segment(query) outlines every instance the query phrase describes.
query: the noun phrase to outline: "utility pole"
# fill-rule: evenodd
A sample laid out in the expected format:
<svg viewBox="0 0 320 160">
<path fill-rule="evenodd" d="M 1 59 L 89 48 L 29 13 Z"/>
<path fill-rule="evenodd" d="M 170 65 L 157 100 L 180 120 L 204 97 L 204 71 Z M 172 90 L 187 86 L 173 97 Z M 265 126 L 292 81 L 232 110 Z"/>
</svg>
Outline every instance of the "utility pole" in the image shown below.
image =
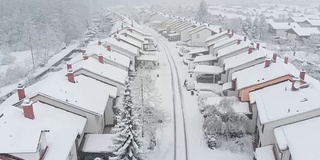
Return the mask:
<svg viewBox="0 0 320 160">
<path fill-rule="evenodd" d="M 141 73 L 140 71 L 140 76 L 141 90 L 141 101 L 142 115 L 142 137 L 144 137 L 144 102 L 143 87 L 143 78 L 141 78 Z"/>
</svg>

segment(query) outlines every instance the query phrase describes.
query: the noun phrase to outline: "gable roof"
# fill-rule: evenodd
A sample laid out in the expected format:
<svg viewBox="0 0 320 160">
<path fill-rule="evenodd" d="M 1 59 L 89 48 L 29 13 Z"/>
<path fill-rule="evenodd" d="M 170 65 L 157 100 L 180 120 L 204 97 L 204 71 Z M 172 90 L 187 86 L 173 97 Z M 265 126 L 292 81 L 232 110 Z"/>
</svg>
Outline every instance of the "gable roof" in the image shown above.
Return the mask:
<svg viewBox="0 0 320 160">
<path fill-rule="evenodd" d="M 222 57 L 235 52 L 246 48 L 249 48 L 249 44 L 247 40 L 246 42 L 243 42 L 239 44 L 235 44 L 222 49 L 218 51 L 217 50 L 218 56 L 216 57 L 220 58 L 218 57 Z"/>
<path fill-rule="evenodd" d="M 318 144 L 320 143 L 320 139 L 319 137 L 320 131 L 319 127 L 320 121 L 320 117 L 315 117 L 317 118 L 314 118 L 290 124 L 276 128 L 275 128 L 274 132 L 277 143 L 280 149 L 283 150 L 289 149 L 292 159 L 297 160 L 303 160 L 308 159 L 312 160 L 319 159 L 320 156 L 318 148 Z"/>
<path fill-rule="evenodd" d="M 84 69 L 89 71 L 98 75 L 106 78 L 124 85 L 128 74 L 127 71 L 125 71 L 117 67 L 107 64 L 103 64 L 99 62 L 97 60 L 90 57 L 86 60 L 83 60 L 73 64 L 72 67 L 74 71 L 75 72 L 79 70 Z M 109 93 L 111 97 L 115 97 L 116 95 L 116 90 L 111 90 L 109 91 L 114 91 Z"/>
<path fill-rule="evenodd" d="M 255 61 L 259 59 L 263 59 L 263 60 L 267 57 L 271 58 L 272 56 L 272 52 L 268 50 L 261 48 L 259 50 L 255 50 L 250 54 L 247 53 L 249 52 L 245 52 L 241 54 L 234 56 L 224 60 L 224 62 L 223 62 L 225 66 L 224 69 L 226 70 L 240 66 L 247 63 Z"/>
<path fill-rule="evenodd" d="M 114 48 L 112 47 L 111 49 L 116 51 L 120 53 L 125 53 L 122 51 L 124 51 L 131 54 L 136 56 L 138 55 L 138 51 L 136 47 L 133 46 L 122 41 L 119 42 L 119 41 L 114 38 L 109 38 L 105 40 L 107 41 L 106 42 L 108 46 L 109 44 L 115 47 L 116 47 L 118 48 Z"/>
<path fill-rule="evenodd" d="M 273 22 L 273 21 L 269 23 L 272 28 L 276 30 L 284 30 L 292 28 L 300 28 L 300 25 L 298 23 L 294 22 L 288 22 L 290 23 L 286 22 Z"/>
<path fill-rule="evenodd" d="M 86 123 L 86 119 L 82 117 L 60 109 L 55 108 L 51 106 L 40 102 L 33 103 L 33 108 L 35 116 L 35 119 L 31 120 L 24 117 L 22 109 L 15 107 L 11 106 L 7 106 L 0 111 L 1 115 L 3 112 L 3 117 L 0 118 L 0 142 L 0 153 L 20 153 L 33 152 L 37 150 L 40 136 L 41 130 L 49 130 L 49 132 L 42 132 L 50 149 L 47 150 L 46 156 L 46 160 L 68 159 L 67 158 L 74 143 L 78 134 L 82 134 L 84 130 Z"/>
<path fill-rule="evenodd" d="M 236 86 L 237 90 L 240 90 L 248 87 L 267 82 L 274 79 L 289 75 L 296 76 L 294 75 L 298 74 L 298 70 L 291 64 L 290 63 L 286 64 L 284 62 L 281 58 L 277 58 L 277 62 L 273 63 L 271 63 L 269 67 L 265 68 L 265 63 L 259 64 L 256 65 L 236 72 L 232 74 L 232 80 L 236 80 Z"/>
<path fill-rule="evenodd" d="M 201 31 L 207 29 L 215 33 L 215 34 L 218 33 L 219 33 L 219 29 L 218 26 L 213 26 L 211 25 L 209 26 L 205 24 L 200 26 L 199 26 L 189 31 L 189 34 L 192 35 Z"/>
<path fill-rule="evenodd" d="M 312 27 L 305 27 L 301 28 L 292 28 L 286 31 L 286 32 L 295 34 L 301 37 L 308 37 L 312 35 L 312 34 L 316 34 L 318 35 L 320 34 L 320 30 L 319 32 L 318 28 Z"/>
<path fill-rule="evenodd" d="M 226 37 L 230 34 L 227 33 L 227 31 L 222 31 L 224 32 L 218 33 L 209 37 L 205 40 L 205 43 L 207 43 L 214 40 L 224 38 L 222 37 Z"/>
<path fill-rule="evenodd" d="M 312 78 L 306 75 L 305 81 L 309 84 L 309 87 L 301 89 L 294 91 L 291 90 L 292 83 L 291 81 L 287 81 L 263 88 L 249 93 L 250 99 L 250 103 L 256 103 L 257 108 L 261 124 L 264 124 L 296 115 L 308 112 L 312 112 L 313 110 L 320 109 L 320 98 L 319 100 L 320 93 L 319 86 L 320 86 L 319 82 L 314 80 L 310 81 Z"/>
</svg>

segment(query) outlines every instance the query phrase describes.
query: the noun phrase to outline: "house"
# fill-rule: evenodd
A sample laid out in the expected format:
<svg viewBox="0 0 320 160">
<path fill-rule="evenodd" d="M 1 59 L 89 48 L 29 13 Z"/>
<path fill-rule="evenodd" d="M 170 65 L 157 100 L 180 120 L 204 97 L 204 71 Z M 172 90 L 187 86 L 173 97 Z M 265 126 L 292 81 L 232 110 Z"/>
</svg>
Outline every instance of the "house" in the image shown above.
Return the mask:
<svg viewBox="0 0 320 160">
<path fill-rule="evenodd" d="M 111 47 L 110 48 L 111 51 L 115 51 L 121 54 L 130 58 L 130 70 L 134 70 L 135 66 L 135 60 L 138 55 L 139 57 L 139 50 L 135 47 L 122 41 L 119 39 L 112 38 L 108 38 L 106 44 L 107 48 Z"/>
<path fill-rule="evenodd" d="M 180 40 L 184 42 L 185 42 L 189 39 L 190 39 L 189 31 L 195 28 L 196 26 L 197 25 L 190 24 L 186 26 L 181 28 L 176 31 L 178 33 L 180 33 Z"/>
<path fill-rule="evenodd" d="M 205 40 L 209 37 L 218 33 L 219 33 L 219 27 L 215 26 L 205 25 L 201 25 L 189 31 L 190 39 L 190 41 L 189 45 L 195 47 L 204 47 L 205 45 Z"/>
<path fill-rule="evenodd" d="M 287 20 L 290 22 L 295 22 L 301 26 L 302 27 L 306 27 L 304 26 L 303 26 L 303 22 L 309 18 L 303 17 L 299 16 L 301 17 L 291 17 Z"/>
<path fill-rule="evenodd" d="M 48 104 L 39 101 L 33 102 L 27 99 L 25 99 L 21 105 L 15 106 L 2 106 L 0 113 L 1 116 L 0 121 L 0 159 L 20 159 L 37 160 L 42 159 L 51 160 L 64 159 L 77 160 L 78 158 L 77 152 L 84 135 L 84 130 L 87 120 L 82 116 L 77 115 L 61 109 L 58 109 Z"/>
<path fill-rule="evenodd" d="M 270 21 L 272 22 L 269 22 L 268 28 L 268 32 L 272 34 L 273 36 L 282 37 L 286 37 L 286 32 L 288 29 L 295 28 L 300 28 L 300 25 L 298 23 L 294 22 L 276 22 Z"/>
<path fill-rule="evenodd" d="M 129 71 L 130 63 L 130 58 L 121 54 L 117 52 L 107 48 L 101 45 L 97 45 L 91 45 L 87 47 L 83 50 L 84 54 L 85 54 L 89 57 L 102 61 L 107 64 L 117 67 L 124 70 L 128 72 Z M 78 55 L 73 58 L 72 59 L 73 62 L 81 61 L 83 60 L 83 56 Z M 101 56 L 101 59 L 98 58 Z"/>
<path fill-rule="evenodd" d="M 320 133 L 318 125 L 320 124 L 320 117 L 315 117 L 317 118 L 313 118 L 305 120 L 275 128 L 274 133 L 277 142 L 273 144 L 275 152 L 273 156 L 277 157 L 277 159 L 282 160 L 288 160 L 292 159 L 299 160 L 310 159 L 310 160 L 314 159 L 318 159 L 320 157 L 317 145 L 320 140 L 318 136 Z"/>
<path fill-rule="evenodd" d="M 242 41 L 240 37 L 235 35 L 233 36 L 230 35 L 230 36 L 224 38 L 217 41 L 214 41 L 208 44 L 209 53 L 214 55 L 217 56 L 219 50 L 229 47 L 229 46 L 233 46 L 233 45 L 237 44 L 237 45 L 241 43 L 241 41 Z M 249 41 L 245 41 L 242 43 L 247 43 L 245 44 L 249 45 Z"/>
<path fill-rule="evenodd" d="M 141 50 L 142 48 L 142 46 L 143 42 L 139 42 L 141 41 L 135 39 L 135 38 L 128 37 L 127 33 L 123 33 L 125 34 L 121 34 L 117 35 L 117 38 L 120 38 L 121 41 L 126 43 L 136 48 L 136 50 Z"/>
<path fill-rule="evenodd" d="M 223 62 L 224 60 L 233 56 L 235 56 L 246 51 L 251 52 L 253 51 L 253 47 L 248 45 L 250 44 L 248 43 L 238 43 L 238 42 L 234 44 L 226 47 L 217 51 L 217 56 L 218 60 L 217 65 L 221 67 L 223 67 Z"/>
<path fill-rule="evenodd" d="M 302 71 L 302 74 L 300 73 L 299 77 L 279 83 L 273 85 L 250 93 L 250 105 L 252 109 L 253 117 L 256 123 L 256 140 L 258 147 L 262 147 L 274 144 L 276 142 L 277 138 L 274 133 L 276 128 L 287 125 L 292 124 L 299 123 L 305 120 L 317 117 L 320 115 L 319 98 L 320 94 L 319 85 L 319 81 L 316 80 L 306 75 Z M 280 149 L 284 150 L 283 144 L 281 140 Z M 300 131 L 306 131 L 302 129 L 296 130 L 297 134 Z M 303 139 L 307 137 L 299 137 Z"/>
<path fill-rule="evenodd" d="M 117 91 L 116 96 L 120 96 L 125 85 L 125 82 L 128 76 L 128 72 L 125 71 L 121 69 L 108 64 L 106 64 L 101 61 L 100 62 L 97 60 L 89 57 L 89 58 L 79 61 L 74 61 L 73 58 L 70 62 L 70 64 L 68 67 L 72 69 L 74 73 L 75 76 L 79 75 L 83 75 L 94 79 L 109 85 L 117 88 Z"/>
<path fill-rule="evenodd" d="M 305 43 L 303 43 L 303 39 L 307 39 L 311 37 L 309 36 L 316 35 L 320 35 L 320 30 L 319 32 L 318 28 L 312 27 L 306 27 L 304 28 L 292 28 L 286 31 L 287 35 L 286 36 L 290 44 L 296 46 L 300 46 Z"/>
<path fill-rule="evenodd" d="M 272 58 L 270 57 L 273 57 L 269 55 L 272 55 L 271 51 L 261 48 L 258 50 L 253 50 L 252 53 L 246 52 L 240 54 L 229 58 L 225 59 L 223 63 L 223 67 L 225 72 L 221 75 L 221 80 L 223 83 L 227 83 L 227 82 L 231 83 L 231 78 L 233 73 L 258 64 L 264 63 L 266 57 Z"/>
<path fill-rule="evenodd" d="M 318 28 L 319 31 L 320 29 L 320 20 L 308 20 L 310 19 L 303 21 L 302 24 L 303 22 L 305 26 L 310 27 L 314 27 Z"/>
<path fill-rule="evenodd" d="M 174 31 L 178 33 L 180 33 L 180 30 L 185 27 L 189 26 L 191 24 L 189 22 L 185 21 L 185 22 L 181 24 L 178 26 L 176 26 Z"/>
<path fill-rule="evenodd" d="M 296 68 L 291 64 L 289 63 L 285 63 L 279 59 L 277 61 L 277 54 L 274 54 L 273 59 L 274 60 L 269 59 L 265 59 L 265 63 L 259 64 L 236 72 L 232 74 L 232 87 L 236 92 L 233 94 L 236 96 L 242 101 L 248 101 L 250 100 L 249 93 L 277 83 L 283 82 L 288 80 L 292 80 L 296 72 Z M 270 62 L 274 61 L 274 63 Z"/>
<path fill-rule="evenodd" d="M 209 47 L 209 45 L 213 42 L 219 41 L 221 39 L 229 37 L 231 33 L 230 34 L 230 30 L 225 31 L 222 31 L 222 29 L 218 29 L 220 30 L 219 32 L 221 33 L 218 33 L 212 36 L 208 37 L 205 41 L 207 47 Z M 229 33 L 227 32 L 229 31 Z M 223 32 L 220 32 L 221 31 Z"/>
<path fill-rule="evenodd" d="M 224 70 L 220 67 L 211 65 L 203 65 L 197 64 L 199 65 L 195 65 L 194 69 L 192 71 L 192 67 L 189 71 L 192 75 L 192 77 L 195 77 L 197 82 L 200 83 L 218 83 L 216 82 L 220 81 L 220 75 L 223 71 Z"/>
<path fill-rule="evenodd" d="M 87 120 L 87 124 L 84 133 L 103 133 L 106 125 L 114 125 L 113 116 L 113 108 L 116 104 L 117 88 L 106 84 L 84 75 L 74 76 L 73 70 L 69 69 L 67 76 L 64 75 L 65 71 L 61 71 L 53 73 L 47 78 L 40 81 L 26 88 L 22 85 L 18 85 L 18 93 L 13 95 L 6 100 L 2 105 L 13 106 L 19 105 L 21 100 L 25 98 L 26 96 L 35 102 L 39 101 L 60 109 L 67 111 L 86 118 Z"/>
</svg>

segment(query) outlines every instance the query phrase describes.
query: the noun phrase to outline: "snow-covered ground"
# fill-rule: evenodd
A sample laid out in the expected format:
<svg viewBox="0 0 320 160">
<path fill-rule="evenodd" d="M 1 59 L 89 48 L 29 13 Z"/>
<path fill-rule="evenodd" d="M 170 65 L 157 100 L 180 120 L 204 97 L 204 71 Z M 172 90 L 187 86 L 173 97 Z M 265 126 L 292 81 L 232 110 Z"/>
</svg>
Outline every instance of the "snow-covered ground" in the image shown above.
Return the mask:
<svg viewBox="0 0 320 160">
<path fill-rule="evenodd" d="M 227 151 L 217 150 L 213 150 L 209 149 L 204 139 L 202 128 L 203 122 L 203 118 L 199 111 L 197 102 L 197 98 L 195 95 L 193 96 L 187 91 L 183 87 L 183 81 L 189 77 L 187 73 L 187 66 L 183 64 L 182 59 L 178 54 L 179 47 L 177 48 L 175 42 L 169 42 L 164 38 L 153 30 L 148 27 L 144 27 L 156 38 L 156 43 L 160 43 L 158 40 L 165 42 L 163 45 L 167 45 L 177 66 L 178 70 L 180 83 L 182 90 L 184 113 L 185 111 L 185 117 L 187 142 L 188 158 L 190 160 L 212 160 L 210 159 L 229 160 L 233 159 L 242 160 L 248 160 L 253 158 L 240 153 L 234 153 Z M 167 110 L 171 115 L 172 119 L 173 117 L 173 109 L 171 85 L 171 81 L 170 68 L 165 56 L 164 52 L 160 52 L 159 58 L 160 62 L 160 71 L 159 69 L 160 76 L 157 80 L 157 85 L 159 86 L 159 90 L 162 94 L 163 98 L 163 108 Z M 162 130 L 158 136 L 158 146 L 154 152 L 150 154 L 151 159 L 158 159 L 169 160 L 173 159 L 174 149 L 173 128 L 174 124 L 173 118 L 169 124 L 166 128 Z M 177 114 L 177 136 L 181 139 L 184 135 L 178 133 L 183 133 L 183 127 L 181 114 L 181 110 L 176 110 Z M 181 150 L 183 150 L 185 146 L 179 146 L 179 144 L 184 144 L 178 140 L 177 141 L 178 148 L 182 149 L 177 150 L 177 154 L 181 154 Z M 163 48 L 159 45 L 161 50 Z M 181 106 L 176 105 L 177 108 Z M 179 158 L 176 160 L 180 160 Z"/>
<path fill-rule="evenodd" d="M 34 77 L 36 77 L 41 74 L 45 72 L 49 69 L 56 63 L 66 56 L 67 55 L 73 50 L 77 48 L 79 44 L 77 43 L 76 43 L 69 46 L 65 49 L 51 57 L 46 64 L 42 67 L 36 68 L 36 69 L 32 75 Z M 26 82 L 28 77 L 27 77 L 20 80 L 19 81 L 19 82 L 10 84 L 0 88 L 0 97 L 2 97 L 15 90 L 18 84 L 19 83 L 24 83 Z M 31 59 L 31 53 L 29 57 L 28 55 L 27 52 L 28 51 L 24 52 L 15 53 L 16 58 L 17 57 L 14 63 L 15 65 L 19 65 L 23 63 L 28 63 L 28 59 L 32 60 Z M 31 64 L 29 65 L 32 65 L 32 62 L 30 61 Z M 1 65 L 0 69 L 2 67 Z"/>
</svg>

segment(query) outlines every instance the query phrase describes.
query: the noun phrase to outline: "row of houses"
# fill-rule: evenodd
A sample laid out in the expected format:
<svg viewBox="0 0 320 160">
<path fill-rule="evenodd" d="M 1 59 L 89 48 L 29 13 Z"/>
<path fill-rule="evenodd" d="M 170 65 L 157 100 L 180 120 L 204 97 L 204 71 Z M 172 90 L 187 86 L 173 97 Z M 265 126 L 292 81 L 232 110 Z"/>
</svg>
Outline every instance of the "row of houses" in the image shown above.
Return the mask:
<svg viewBox="0 0 320 160">
<path fill-rule="evenodd" d="M 184 42 L 189 46 L 197 47 L 201 47 L 206 46 L 204 42 L 208 37 L 213 35 L 219 33 L 220 29 L 220 26 L 205 24 L 198 23 L 194 21 L 179 17 L 175 18 L 169 15 L 162 13 L 153 13 L 151 16 L 150 22 L 152 27 L 156 29 L 160 33 L 164 35 L 170 41 L 180 41 Z"/>
<path fill-rule="evenodd" d="M 112 144 L 112 134 L 110 134 L 110 128 L 116 124 L 114 118 L 115 108 L 119 103 L 121 94 L 128 77 L 134 75 L 140 57 L 146 56 L 141 53 L 154 49 L 153 38 L 142 30 L 140 25 L 127 18 L 122 15 L 118 15 L 119 19 L 113 26 L 115 32 L 110 33 L 106 39 L 100 39 L 90 42 L 87 46 L 83 48 L 81 53 L 74 54 L 68 62 L 63 65 L 63 69 L 58 71 L 49 73 L 45 78 L 29 86 L 25 86 L 22 84 L 17 85 L 17 92 L 3 102 L 0 106 L 0 159 L 5 160 L 19 160 L 23 159 L 34 160 L 44 159 L 47 160 L 59 160 L 66 159 L 70 160 L 85 159 L 93 159 L 97 157 L 106 159 L 113 154 L 108 145 Z M 144 61 L 149 61 L 145 57 Z"/>
<path fill-rule="evenodd" d="M 184 53 L 185 58 L 184 62 L 189 68 L 188 74 L 197 82 L 197 86 L 205 86 L 203 90 L 206 91 L 221 85 L 220 97 L 214 96 L 208 96 L 206 100 L 207 104 L 218 104 L 222 98 L 227 98 L 235 101 L 233 108 L 238 112 L 247 115 L 250 125 L 248 132 L 255 136 L 254 142 L 255 156 L 256 160 L 302 160 L 307 159 L 314 160 L 319 159 L 319 155 L 317 151 L 318 134 L 320 130 L 318 129 L 320 112 L 319 100 L 320 94 L 320 82 L 307 75 L 305 70 L 298 70 L 289 62 L 289 58 L 273 51 L 265 49 L 263 43 L 259 42 L 254 42 L 243 36 L 238 35 L 229 29 L 212 35 L 208 34 L 206 39 L 199 42 L 205 44 L 204 47 L 194 49 L 187 53 Z M 201 93 L 202 88 L 196 88 Z"/>
</svg>

